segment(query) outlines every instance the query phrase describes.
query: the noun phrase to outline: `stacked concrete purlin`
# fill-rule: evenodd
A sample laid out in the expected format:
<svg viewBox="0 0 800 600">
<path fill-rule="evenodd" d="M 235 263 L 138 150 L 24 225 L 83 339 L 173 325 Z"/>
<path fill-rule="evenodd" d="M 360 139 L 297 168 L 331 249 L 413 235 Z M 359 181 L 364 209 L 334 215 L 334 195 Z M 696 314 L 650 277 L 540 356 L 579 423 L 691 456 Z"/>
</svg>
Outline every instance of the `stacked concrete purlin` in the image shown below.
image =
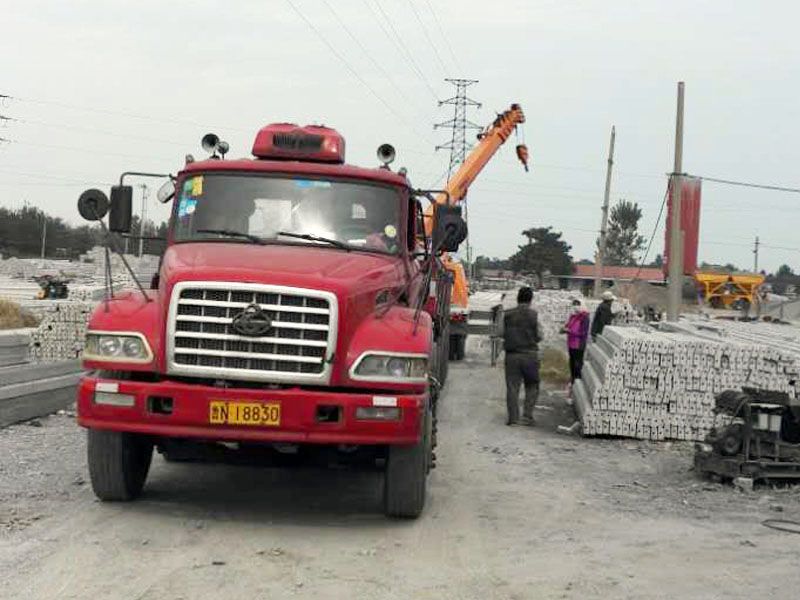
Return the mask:
<svg viewBox="0 0 800 600">
<path fill-rule="evenodd" d="M 54 301 L 41 301 L 40 305 L 27 305 L 40 320 L 39 326 L 32 332 L 30 354 L 32 359 L 39 361 L 50 361 L 74 359 L 79 358 L 83 350 L 89 318 L 96 304 L 91 302 Z"/>
<path fill-rule="evenodd" d="M 104 281 L 105 275 L 105 249 L 101 247 L 95 247 L 80 257 L 80 271 L 82 279 L 86 279 L 98 282 Z M 144 287 L 149 287 L 153 275 L 157 272 L 159 260 L 158 256 L 148 255 L 139 256 L 126 254 L 125 258 L 139 280 Z M 112 278 L 115 284 L 128 285 L 133 285 L 134 281 L 119 255 L 111 253 L 111 266 Z"/>
<path fill-rule="evenodd" d="M 794 383 L 800 373 L 800 355 L 774 346 L 759 345 L 730 336 L 723 339 L 690 326 L 683 326 L 681 330 L 669 333 L 636 328 L 607 327 L 596 343 L 589 346 L 581 379 L 573 387 L 573 398 L 585 435 L 610 435 L 658 440 L 668 439 L 691 440 L 703 439 L 713 424 L 714 397 L 723 390 L 751 387 L 796 395 Z"/>
</svg>

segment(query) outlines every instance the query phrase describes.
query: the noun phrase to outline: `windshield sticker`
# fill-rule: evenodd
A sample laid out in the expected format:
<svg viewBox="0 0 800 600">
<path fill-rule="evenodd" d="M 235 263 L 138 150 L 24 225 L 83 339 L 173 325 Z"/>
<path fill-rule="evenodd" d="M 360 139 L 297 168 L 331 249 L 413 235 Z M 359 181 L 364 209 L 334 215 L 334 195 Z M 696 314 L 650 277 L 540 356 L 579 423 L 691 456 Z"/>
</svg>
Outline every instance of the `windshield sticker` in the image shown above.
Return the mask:
<svg viewBox="0 0 800 600">
<path fill-rule="evenodd" d="M 193 198 L 182 198 L 179 204 L 178 210 L 178 214 L 179 218 L 188 216 L 194 213 L 196 208 L 197 200 Z"/>
<path fill-rule="evenodd" d="M 192 179 L 192 185 L 191 196 L 201 196 L 203 193 L 203 176 L 197 176 Z"/>
<path fill-rule="evenodd" d="M 330 188 L 332 183 L 328 181 L 314 180 L 294 180 L 294 186 L 298 188 Z"/>
<path fill-rule="evenodd" d="M 385 236 L 389 238 L 395 238 L 397 234 L 397 230 L 395 226 L 391 224 L 385 226 L 384 231 Z"/>
</svg>

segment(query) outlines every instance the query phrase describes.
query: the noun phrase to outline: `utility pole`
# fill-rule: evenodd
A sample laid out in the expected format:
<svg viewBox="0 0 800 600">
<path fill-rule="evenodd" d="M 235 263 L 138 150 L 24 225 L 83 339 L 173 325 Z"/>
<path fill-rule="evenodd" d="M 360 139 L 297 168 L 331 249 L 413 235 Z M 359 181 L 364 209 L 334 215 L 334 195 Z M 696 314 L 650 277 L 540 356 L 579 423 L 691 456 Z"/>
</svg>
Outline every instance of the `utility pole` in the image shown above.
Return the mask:
<svg viewBox="0 0 800 600">
<path fill-rule="evenodd" d="M 46 216 L 43 212 L 42 214 L 43 226 L 42 235 L 41 258 L 43 260 L 45 259 L 46 241 L 46 235 L 47 231 L 46 224 L 47 226 Z"/>
<path fill-rule="evenodd" d="M 480 131 L 482 127 L 466 119 L 466 111 L 468 106 L 480 108 L 481 104 L 467 96 L 467 87 L 479 82 L 478 80 L 458 79 L 449 78 L 444 80 L 456 86 L 455 95 L 447 100 L 439 101 L 438 105 L 454 105 L 454 115 L 452 119 L 434 125 L 434 129 L 445 128 L 452 130 L 450 143 L 435 146 L 435 150 L 450 149 L 450 159 L 447 179 L 448 181 L 459 165 L 464 162 L 468 150 L 472 146 L 466 142 L 466 129 L 474 129 Z M 466 243 L 467 269 L 468 276 L 472 276 L 472 260 L 470 242 L 467 236 Z M 462 200 L 465 221 L 468 226 L 468 205 L 466 195 Z"/>
<path fill-rule="evenodd" d="M 758 268 L 759 248 L 760 244 L 759 237 L 756 235 L 754 249 L 753 251 L 754 255 L 754 273 L 758 273 Z"/>
<path fill-rule="evenodd" d="M 143 253 L 144 231 L 146 216 L 146 206 L 149 193 L 148 188 L 146 184 L 141 184 L 142 192 L 142 205 L 140 222 L 138 255 L 141 259 Z"/>
<path fill-rule="evenodd" d="M 681 219 L 682 165 L 683 142 L 684 92 L 684 82 L 678 82 L 675 147 L 674 168 L 671 180 L 672 205 L 670 247 L 668 269 L 669 273 L 668 288 L 668 302 L 667 317 L 668 321 L 678 321 L 680 313 L 683 273 L 683 257 Z"/>
<path fill-rule="evenodd" d="M 597 254 L 594 287 L 594 296 L 599 297 L 601 292 L 603 273 L 604 259 L 606 248 L 606 240 L 610 191 L 612 172 L 615 141 L 615 127 L 612 126 L 607 166 L 607 172 L 603 204 L 598 255 Z"/>
</svg>

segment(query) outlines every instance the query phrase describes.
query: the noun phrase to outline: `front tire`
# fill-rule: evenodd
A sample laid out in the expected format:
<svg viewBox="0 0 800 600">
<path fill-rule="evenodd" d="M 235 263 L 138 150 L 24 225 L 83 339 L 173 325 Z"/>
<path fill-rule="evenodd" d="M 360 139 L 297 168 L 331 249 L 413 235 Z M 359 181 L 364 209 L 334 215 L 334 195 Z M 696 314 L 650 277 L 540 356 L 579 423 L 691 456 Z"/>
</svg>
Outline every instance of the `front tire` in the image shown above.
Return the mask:
<svg viewBox="0 0 800 600">
<path fill-rule="evenodd" d="M 103 501 L 128 501 L 134 499 L 140 495 L 148 474 L 153 454 L 153 442 L 148 438 L 141 435 L 112 431 L 89 429 L 88 434 L 88 443 L 87 452 L 90 477 L 93 490 L 96 496 Z"/>
<path fill-rule="evenodd" d="M 425 505 L 427 476 L 432 462 L 431 440 L 432 436 L 432 415 L 427 409 L 419 442 L 412 446 L 390 446 L 388 452 L 384 485 L 384 505 L 385 513 L 387 517 L 413 519 L 420 515 Z"/>
</svg>

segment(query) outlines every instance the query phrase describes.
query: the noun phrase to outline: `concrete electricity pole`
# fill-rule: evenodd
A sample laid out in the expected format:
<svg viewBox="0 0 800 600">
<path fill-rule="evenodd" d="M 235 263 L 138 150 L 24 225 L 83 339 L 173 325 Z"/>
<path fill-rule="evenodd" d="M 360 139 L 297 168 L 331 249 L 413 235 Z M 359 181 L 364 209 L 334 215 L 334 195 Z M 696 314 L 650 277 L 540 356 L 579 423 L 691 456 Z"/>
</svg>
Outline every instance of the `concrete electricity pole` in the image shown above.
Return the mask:
<svg viewBox="0 0 800 600">
<path fill-rule="evenodd" d="M 753 252 L 754 254 L 754 272 L 758 274 L 758 267 L 759 249 L 760 243 L 759 238 L 757 235 L 755 239 L 755 244 Z"/>
<path fill-rule="evenodd" d="M 146 184 L 141 184 L 142 192 L 142 206 L 140 223 L 138 256 L 141 257 L 143 253 L 144 232 L 146 217 L 146 207 L 148 196 L 149 189 Z"/>
<path fill-rule="evenodd" d="M 45 259 L 46 241 L 46 234 L 47 230 L 46 225 L 46 216 L 43 212 L 43 225 L 42 236 L 41 259 Z"/>
<path fill-rule="evenodd" d="M 604 259 L 606 247 L 606 240 L 608 216 L 610 190 L 613 162 L 613 158 L 615 142 L 615 127 L 612 126 L 607 167 L 607 173 L 605 186 L 604 201 L 602 209 L 602 214 L 600 234 L 599 247 L 596 263 L 594 287 L 594 297 L 600 297 L 602 283 Z"/>
<path fill-rule="evenodd" d="M 683 274 L 683 251 L 681 221 L 682 157 L 683 147 L 684 84 L 684 83 L 678 82 L 674 169 L 671 179 L 672 205 L 670 247 L 668 269 L 668 300 L 667 317 L 668 321 L 678 321 L 680 314 Z"/>
</svg>

